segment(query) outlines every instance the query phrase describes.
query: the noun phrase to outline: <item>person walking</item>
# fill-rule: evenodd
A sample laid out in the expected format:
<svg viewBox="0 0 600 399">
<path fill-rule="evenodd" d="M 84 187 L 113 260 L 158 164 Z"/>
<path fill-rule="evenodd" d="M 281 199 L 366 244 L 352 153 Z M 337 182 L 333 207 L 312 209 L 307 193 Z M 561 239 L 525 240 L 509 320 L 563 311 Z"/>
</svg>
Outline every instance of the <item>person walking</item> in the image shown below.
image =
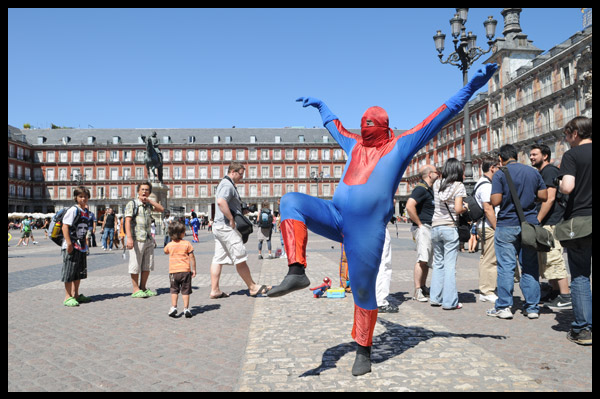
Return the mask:
<svg viewBox="0 0 600 399">
<path fill-rule="evenodd" d="M 102 225 L 101 229 L 102 239 L 101 237 L 103 250 L 112 250 L 115 230 L 115 217 L 114 212 L 112 208 L 108 208 L 106 212 L 99 221 Z"/>
<path fill-rule="evenodd" d="M 227 176 L 221 180 L 217 188 L 215 198 L 215 216 L 212 230 L 215 240 L 215 250 L 210 269 L 211 281 L 210 299 L 227 298 L 229 295 L 221 291 L 219 284 L 223 264 L 235 264 L 238 273 L 249 289 L 250 296 L 256 296 L 267 293 L 271 287 L 264 285 L 258 285 L 252 278 L 247 262 L 247 253 L 243 241 L 242 236 L 236 228 L 234 215 L 238 212 L 242 212 L 242 202 L 235 185 L 241 181 L 246 168 L 240 162 L 232 162 L 229 166 Z"/>
<path fill-rule="evenodd" d="M 459 247 L 459 236 L 457 226 L 458 217 L 468 209 L 463 205 L 463 199 L 466 195 L 466 190 L 463 181 L 464 170 L 461 162 L 455 158 L 449 158 L 443 166 L 441 180 L 437 180 L 433 186 L 435 208 L 432 223 L 433 269 L 430 293 L 430 305 L 435 306 L 442 306 L 444 310 L 461 309 L 462 305 L 458 300 L 458 294 L 456 286 L 456 266 Z"/>
<path fill-rule="evenodd" d="M 433 252 L 431 239 L 432 221 L 435 209 L 434 195 L 432 186 L 438 178 L 438 173 L 435 167 L 431 165 L 425 165 L 420 169 L 421 181 L 415 186 L 406 204 L 406 211 L 413 224 L 410 230 L 416 244 L 417 260 L 414 269 L 414 292 L 413 299 L 422 302 L 427 302 L 429 294 L 429 290 L 426 286 L 426 282 L 429 270 L 433 264 Z"/>
<path fill-rule="evenodd" d="M 151 212 L 164 212 L 163 206 L 149 197 L 152 191 L 152 186 L 150 182 L 145 182 L 137 185 L 137 197 L 127 204 L 124 213 L 125 222 L 126 244 L 130 256 L 129 263 L 129 269 L 133 290 L 132 298 L 144 298 L 156 295 L 157 294 L 147 288 L 146 284 L 150 273 L 154 268 L 154 250 L 155 244 L 152 236 L 151 227 L 152 219 Z"/>
<path fill-rule="evenodd" d="M 267 242 L 268 254 L 268 259 L 273 259 L 272 252 L 271 238 L 273 230 L 273 214 L 270 209 L 268 201 L 264 201 L 258 218 L 258 260 L 263 259 L 262 250 L 263 242 Z"/>
<path fill-rule="evenodd" d="M 510 174 L 520 201 L 526 221 L 535 225 L 539 224 L 536 208 L 536 201 L 546 202 L 547 198 L 547 189 L 539 172 L 533 168 L 521 164 L 516 161 L 518 154 L 517 150 L 513 145 L 507 144 L 500 147 L 499 152 L 499 159 L 503 167 L 495 173 L 492 179 L 492 188 L 490 201 L 493 206 L 500 206 L 497 217 L 496 229 L 494 239 L 497 262 L 498 275 L 497 280 L 497 299 L 494 307 L 487 311 L 488 316 L 504 319 L 513 319 L 513 314 L 511 308 L 513 304 L 514 276 L 518 258 L 521 267 L 521 276 L 519 284 L 524 297 L 523 312 L 529 319 L 539 319 L 539 301 L 540 297 L 539 270 L 536 251 L 521 245 L 521 223 L 514 204 L 504 170 Z"/>
<path fill-rule="evenodd" d="M 592 215 L 592 119 L 584 117 L 576 117 L 567 124 L 564 129 L 566 141 L 571 145 L 571 149 L 563 155 L 560 171 L 562 175 L 559 191 L 569 196 L 564 216 L 565 221 L 575 217 L 588 217 L 591 225 Z M 571 276 L 571 295 L 574 320 L 567 335 L 567 339 L 581 345 L 592 345 L 592 296 L 590 280 L 592 261 L 592 234 L 579 240 L 573 247 L 569 247 L 567 251 L 568 262 Z"/>
</svg>

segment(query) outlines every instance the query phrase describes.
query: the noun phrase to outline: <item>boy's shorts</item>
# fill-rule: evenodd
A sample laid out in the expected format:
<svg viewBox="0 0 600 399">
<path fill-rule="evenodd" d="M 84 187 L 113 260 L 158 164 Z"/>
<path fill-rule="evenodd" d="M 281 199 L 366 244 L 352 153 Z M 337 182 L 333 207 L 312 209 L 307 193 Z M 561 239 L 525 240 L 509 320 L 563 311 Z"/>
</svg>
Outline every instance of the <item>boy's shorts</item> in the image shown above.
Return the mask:
<svg viewBox="0 0 600 399">
<path fill-rule="evenodd" d="M 177 273 L 169 273 L 170 285 L 170 294 L 177 294 L 188 295 L 192 294 L 192 272 L 179 272 Z"/>
<path fill-rule="evenodd" d="M 61 282 L 71 282 L 88 278 L 87 277 L 87 254 L 75 249 L 69 254 L 66 249 L 62 249 L 63 263 L 61 274 Z"/>
</svg>

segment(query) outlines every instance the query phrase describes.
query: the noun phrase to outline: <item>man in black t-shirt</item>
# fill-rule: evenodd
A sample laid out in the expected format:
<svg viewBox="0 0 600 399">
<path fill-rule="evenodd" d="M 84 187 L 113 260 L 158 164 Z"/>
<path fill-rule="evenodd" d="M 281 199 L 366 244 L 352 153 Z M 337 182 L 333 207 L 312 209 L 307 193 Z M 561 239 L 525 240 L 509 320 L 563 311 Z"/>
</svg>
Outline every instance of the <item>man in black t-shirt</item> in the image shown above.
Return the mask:
<svg viewBox="0 0 600 399">
<path fill-rule="evenodd" d="M 547 187 L 548 193 L 548 198 L 546 202 L 537 204 L 538 218 L 542 226 L 553 234 L 556 224 L 562 220 L 564 213 L 564 194 L 558 193 L 554 179 L 560 175 L 560 170 L 550 163 L 551 151 L 547 145 L 532 145 L 529 155 L 532 166 L 538 169 Z M 545 306 L 553 310 L 566 310 L 572 308 L 566 265 L 563 255 L 563 249 L 559 241 L 555 239 L 555 246 L 548 252 L 538 252 L 538 261 L 540 272 L 540 276 L 548 280 L 553 290 L 541 298 L 539 302 L 544 302 Z"/>
<path fill-rule="evenodd" d="M 102 227 L 101 234 L 102 232 L 102 244 L 103 250 L 112 250 L 113 241 L 114 235 L 115 217 L 114 212 L 112 208 L 108 208 L 105 214 L 101 217 Z M 108 244 L 107 239 L 109 242 Z"/>
<path fill-rule="evenodd" d="M 564 127 L 565 138 L 572 148 L 563 155 L 560 172 L 563 176 L 559 188 L 560 192 L 570 195 L 564 217 L 568 219 L 578 216 L 589 216 L 591 224 L 592 208 L 592 120 L 585 117 L 576 117 Z M 591 239 L 575 247 L 571 247 L 567 250 L 569 267 L 571 275 L 571 294 L 573 301 L 573 311 L 574 319 L 567 337 L 570 341 L 583 345 L 592 345 L 592 296 L 590 280 L 592 259 L 592 247 Z"/>
<path fill-rule="evenodd" d="M 406 204 L 406 210 L 413 223 L 411 231 L 416 244 L 417 256 L 417 263 L 415 264 L 414 275 L 415 292 L 413 299 L 422 302 L 427 302 L 428 291 L 426 283 L 429 268 L 432 267 L 432 259 L 433 253 L 431 239 L 432 219 L 435 209 L 433 191 L 432 187 L 438 176 L 437 170 L 432 165 L 426 165 L 421 168 L 420 173 L 422 179 L 416 186 Z"/>
</svg>

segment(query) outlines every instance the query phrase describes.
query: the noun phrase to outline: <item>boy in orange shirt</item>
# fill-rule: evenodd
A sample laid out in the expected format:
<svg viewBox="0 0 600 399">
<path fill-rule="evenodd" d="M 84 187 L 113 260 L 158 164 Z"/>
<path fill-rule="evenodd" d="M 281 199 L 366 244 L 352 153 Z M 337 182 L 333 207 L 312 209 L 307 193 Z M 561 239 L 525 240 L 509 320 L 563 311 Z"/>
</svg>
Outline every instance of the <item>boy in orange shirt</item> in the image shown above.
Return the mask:
<svg viewBox="0 0 600 399">
<path fill-rule="evenodd" d="M 178 294 L 181 292 L 184 304 L 184 314 L 186 318 L 191 318 L 192 314 L 189 308 L 189 297 L 192 292 L 192 278 L 196 276 L 196 264 L 193 247 L 190 242 L 185 240 L 185 225 L 178 222 L 170 225 L 168 231 L 170 237 L 172 241 L 164 247 L 164 253 L 169 255 L 169 266 L 170 288 L 172 306 L 168 314 L 171 317 L 176 317 L 177 311 Z"/>
</svg>

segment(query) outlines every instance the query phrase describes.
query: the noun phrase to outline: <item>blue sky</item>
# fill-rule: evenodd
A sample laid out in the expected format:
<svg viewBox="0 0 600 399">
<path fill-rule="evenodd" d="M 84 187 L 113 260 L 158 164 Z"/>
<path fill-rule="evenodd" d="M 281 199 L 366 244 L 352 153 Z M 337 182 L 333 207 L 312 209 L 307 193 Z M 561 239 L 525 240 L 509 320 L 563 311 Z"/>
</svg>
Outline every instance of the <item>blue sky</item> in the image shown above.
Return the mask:
<svg viewBox="0 0 600 399">
<path fill-rule="evenodd" d="M 324 100 L 347 128 L 358 128 L 364 109 L 378 104 L 389 112 L 391 127 L 408 129 L 419 123 L 463 86 L 459 68 L 439 63 L 432 37 L 439 28 L 446 34 L 445 58 L 451 51 L 450 19 L 456 10 L 452 8 L 400 9 L 15 9 L 8 8 L 8 124 L 21 128 L 25 122 L 40 128 L 49 128 L 51 124 L 80 128 L 198 128 L 322 126 L 318 112 L 314 108 L 305 109 L 293 100 L 300 96 L 312 96 Z M 521 28 L 539 49 L 548 50 L 583 28 L 581 8 L 546 9 L 524 8 L 521 14 Z M 491 14 L 498 22 L 496 37 L 502 37 L 503 21 L 500 8 L 471 8 L 466 27 L 478 36 L 478 45 L 487 49 L 483 21 Z"/>
</svg>

